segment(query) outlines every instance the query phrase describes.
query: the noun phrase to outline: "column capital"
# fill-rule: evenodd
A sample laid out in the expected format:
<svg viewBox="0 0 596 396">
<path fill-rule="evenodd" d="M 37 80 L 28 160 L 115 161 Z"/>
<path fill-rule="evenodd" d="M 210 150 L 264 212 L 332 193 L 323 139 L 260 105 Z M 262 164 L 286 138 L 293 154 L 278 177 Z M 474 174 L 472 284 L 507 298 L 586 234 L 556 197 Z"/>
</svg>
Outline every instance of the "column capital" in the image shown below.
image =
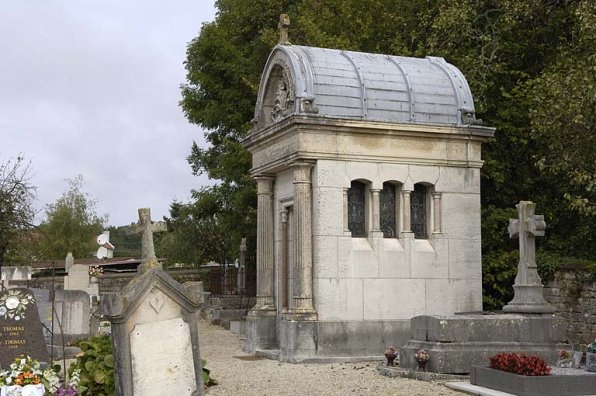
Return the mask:
<svg viewBox="0 0 596 396">
<path fill-rule="evenodd" d="M 295 161 L 289 165 L 294 169 L 294 184 L 303 183 L 311 184 L 311 170 L 314 165 L 314 162 L 300 161 Z"/>
<path fill-rule="evenodd" d="M 432 195 L 435 198 L 440 198 L 442 196 L 442 192 L 434 191 L 433 190 Z"/>
<path fill-rule="evenodd" d="M 282 223 L 287 223 L 288 217 L 288 211 L 285 207 L 284 209 L 280 210 L 281 220 Z"/>
<path fill-rule="evenodd" d="M 381 190 L 382 189 L 371 189 L 370 191 L 374 194 L 379 194 Z"/>
<path fill-rule="evenodd" d="M 258 175 L 253 177 L 257 182 L 257 193 L 260 194 L 272 194 L 273 190 L 273 183 L 275 179 L 275 176 L 271 175 Z"/>
</svg>

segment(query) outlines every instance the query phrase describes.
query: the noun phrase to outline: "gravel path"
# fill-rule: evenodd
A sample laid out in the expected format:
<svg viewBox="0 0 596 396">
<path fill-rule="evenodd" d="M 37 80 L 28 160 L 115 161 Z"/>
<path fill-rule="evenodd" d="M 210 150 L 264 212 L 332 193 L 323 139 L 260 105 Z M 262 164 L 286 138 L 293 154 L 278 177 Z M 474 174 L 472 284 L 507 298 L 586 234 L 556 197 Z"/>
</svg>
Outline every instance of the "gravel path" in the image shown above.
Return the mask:
<svg viewBox="0 0 596 396">
<path fill-rule="evenodd" d="M 356 395 L 366 395 L 441 396 L 462 396 L 461 393 L 450 390 L 442 385 L 406 379 L 385 377 L 378 374 L 376 368 L 380 361 L 373 362 L 322 364 L 292 364 L 252 357 L 242 351 L 243 340 L 229 331 L 201 320 L 199 324 L 199 332 L 201 339 L 201 350 L 202 358 L 207 360 L 207 367 L 211 370 L 212 376 L 219 381 L 219 385 L 212 387 L 208 394 L 212 396 L 232 395 L 237 396 L 264 395 L 277 396 L 287 395 L 300 396 L 326 396 L 351 394 Z"/>
</svg>

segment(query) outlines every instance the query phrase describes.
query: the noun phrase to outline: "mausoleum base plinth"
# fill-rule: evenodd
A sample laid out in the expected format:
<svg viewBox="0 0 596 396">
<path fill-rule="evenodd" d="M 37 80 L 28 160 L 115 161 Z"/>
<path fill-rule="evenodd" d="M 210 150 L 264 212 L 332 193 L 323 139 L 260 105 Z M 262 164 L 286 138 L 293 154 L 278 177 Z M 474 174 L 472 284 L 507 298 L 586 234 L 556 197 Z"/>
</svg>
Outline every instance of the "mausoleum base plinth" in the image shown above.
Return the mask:
<svg viewBox="0 0 596 396">
<path fill-rule="evenodd" d="M 471 372 L 473 366 L 486 366 L 489 357 L 501 352 L 515 352 L 544 357 L 551 366 L 556 362 L 559 351 L 570 347 L 566 342 L 566 327 L 564 319 L 551 315 L 529 315 L 519 314 L 485 315 L 481 313 L 470 315 L 438 316 L 416 316 L 411 321 L 412 338 L 400 350 L 400 366 L 413 369 L 418 366 L 413 355 L 422 348 L 430 354 L 430 360 L 426 368 L 429 372 L 459 374 L 466 374 Z"/>
<path fill-rule="evenodd" d="M 246 318 L 246 340 L 244 348 L 245 352 L 253 354 L 260 350 L 270 350 L 276 348 L 276 311 L 268 309 L 253 309 L 248 314 Z"/>
</svg>

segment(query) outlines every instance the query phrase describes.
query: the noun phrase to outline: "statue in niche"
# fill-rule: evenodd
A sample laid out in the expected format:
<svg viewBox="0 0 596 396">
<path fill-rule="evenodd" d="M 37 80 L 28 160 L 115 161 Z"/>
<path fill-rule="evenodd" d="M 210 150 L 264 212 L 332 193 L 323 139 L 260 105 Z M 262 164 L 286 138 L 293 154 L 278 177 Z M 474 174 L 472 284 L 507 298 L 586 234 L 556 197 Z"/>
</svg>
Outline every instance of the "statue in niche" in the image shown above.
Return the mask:
<svg viewBox="0 0 596 396">
<path fill-rule="evenodd" d="M 276 122 L 280 121 L 288 115 L 288 111 L 291 107 L 293 101 L 291 89 L 288 89 L 288 85 L 287 80 L 284 72 L 284 76 L 277 82 L 277 85 L 275 95 L 274 107 L 271 114 L 271 118 L 272 122 Z"/>
</svg>

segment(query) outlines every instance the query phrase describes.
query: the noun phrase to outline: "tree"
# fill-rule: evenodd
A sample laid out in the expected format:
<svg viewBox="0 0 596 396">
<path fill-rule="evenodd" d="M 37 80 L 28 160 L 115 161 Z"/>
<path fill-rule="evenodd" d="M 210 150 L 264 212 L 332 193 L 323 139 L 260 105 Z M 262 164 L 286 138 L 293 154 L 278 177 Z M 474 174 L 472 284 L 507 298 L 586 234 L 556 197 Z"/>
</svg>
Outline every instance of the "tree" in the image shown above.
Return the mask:
<svg viewBox="0 0 596 396">
<path fill-rule="evenodd" d="M 80 174 L 74 179 L 65 179 L 69 187 L 56 202 L 47 206 L 46 213 L 46 219 L 41 223 L 40 228 L 47 236 L 47 240 L 42 240 L 40 247 L 42 257 L 47 260 L 60 259 L 66 257 L 67 253 L 71 251 L 75 258 L 83 258 L 92 257 L 97 245 L 95 237 L 100 234 L 107 220 L 107 215 L 99 217 L 96 212 L 96 206 L 97 202 L 82 190 L 84 183 L 83 178 Z"/>
<path fill-rule="evenodd" d="M 548 67 L 537 82 L 533 91 L 534 99 L 531 115 L 534 138 L 540 142 L 541 153 L 537 154 L 539 167 L 542 171 L 562 178 L 569 188 L 564 195 L 570 208 L 591 216 L 596 215 L 596 163 L 595 159 L 596 147 L 596 49 L 594 45 L 596 41 L 596 4 L 592 1 L 580 1 L 573 16 L 575 20 L 573 34 L 568 43 L 562 48 L 557 61 Z"/>
<path fill-rule="evenodd" d="M 26 238 L 33 226 L 35 214 L 33 203 L 36 198 L 36 188 L 31 183 L 31 162 L 25 162 L 24 156 L 19 156 L 15 159 L 10 159 L 3 163 L 0 163 L 0 263 L 10 258 L 14 260 L 18 255 L 19 244 L 23 238 Z"/>
<path fill-rule="evenodd" d="M 461 70 L 470 83 L 479 117 L 497 129 L 496 138 L 484 145 L 482 177 L 483 260 L 485 308 L 497 308 L 506 303 L 516 270 L 515 248 L 507 236 L 507 220 L 515 204 L 521 200 L 534 200 L 549 225 L 547 237 L 539 243 L 542 251 L 554 254 L 590 258 L 596 251 L 596 243 L 585 243 L 596 234 L 596 225 L 586 217 L 596 201 L 596 180 L 594 164 L 594 77 L 594 2 L 587 0 L 548 1 L 537 0 L 219 0 L 216 4 L 218 11 L 215 21 L 203 25 L 200 35 L 190 42 L 187 49 L 187 83 L 183 85 L 181 106 L 188 120 L 205 128 L 209 148 L 193 145 L 189 161 L 195 173 L 204 173 L 222 183 L 208 190 L 223 204 L 218 211 L 217 222 L 226 217 L 241 219 L 242 225 L 256 228 L 254 186 L 248 175 L 250 159 L 240 142 L 250 128 L 261 73 L 271 49 L 277 42 L 278 14 L 288 13 L 291 18 L 290 41 L 295 44 L 407 56 L 441 56 Z M 232 233 L 235 225 L 231 222 L 223 228 Z M 569 212 L 570 205 L 583 210 Z"/>
</svg>

